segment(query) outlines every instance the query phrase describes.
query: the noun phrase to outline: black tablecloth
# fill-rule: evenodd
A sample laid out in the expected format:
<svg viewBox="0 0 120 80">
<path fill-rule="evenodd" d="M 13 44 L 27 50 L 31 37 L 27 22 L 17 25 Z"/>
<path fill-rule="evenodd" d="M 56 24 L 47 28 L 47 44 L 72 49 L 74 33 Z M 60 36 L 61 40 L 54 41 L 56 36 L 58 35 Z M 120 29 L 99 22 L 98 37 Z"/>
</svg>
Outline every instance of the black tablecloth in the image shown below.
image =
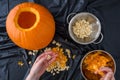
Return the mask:
<svg viewBox="0 0 120 80">
<path fill-rule="evenodd" d="M 9 12 L 12 8 L 18 4 L 23 2 L 27 2 L 31 1 L 42 5 L 49 9 L 49 10 L 53 15 L 56 22 L 56 33 L 54 39 L 55 40 L 61 43 L 63 48 L 67 48 L 71 50 L 72 55 L 76 55 L 76 57 L 73 61 L 73 59 L 69 59 L 68 64 L 70 67 L 71 68 L 67 71 L 61 72 L 60 74 L 53 76 L 49 73 L 46 72 L 41 78 L 41 80 L 84 80 L 81 74 L 79 66 L 82 58 L 87 52 L 92 50 L 101 49 L 107 51 L 113 56 L 115 60 L 117 65 L 116 67 L 116 71 L 115 76 L 116 80 L 119 80 L 120 78 L 120 66 L 119 68 L 120 62 L 120 48 L 119 50 L 120 44 L 120 40 L 119 42 L 120 36 L 119 38 L 120 32 L 120 0 L 0 0 L 0 80 L 23 80 L 25 76 L 26 74 L 27 76 L 27 70 L 29 70 L 31 66 L 28 63 L 28 61 L 32 61 L 34 62 L 36 56 L 28 56 L 27 53 L 28 51 L 18 47 L 10 40 L 6 32 L 5 24 L 6 18 Z M 70 37 L 68 33 L 68 25 L 66 21 L 66 17 L 71 13 L 78 13 L 81 12 L 88 12 L 92 13 L 98 17 L 102 25 L 102 32 L 104 36 L 104 40 L 100 44 L 96 45 L 94 44 L 84 45 L 80 45 L 74 42 Z M 23 66 L 19 66 L 17 61 L 21 61 L 25 64 Z M 42 53 L 38 52 L 38 55 Z M 67 38 L 67 42 L 66 40 Z"/>
</svg>

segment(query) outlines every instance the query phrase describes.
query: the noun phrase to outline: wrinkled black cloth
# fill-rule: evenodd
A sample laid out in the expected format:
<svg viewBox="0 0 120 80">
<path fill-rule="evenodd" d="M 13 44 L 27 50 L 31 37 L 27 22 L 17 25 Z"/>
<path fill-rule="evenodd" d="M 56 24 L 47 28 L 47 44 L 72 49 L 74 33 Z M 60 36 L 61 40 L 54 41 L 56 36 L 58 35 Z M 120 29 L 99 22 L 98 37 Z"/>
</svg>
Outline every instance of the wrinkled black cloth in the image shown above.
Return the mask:
<svg viewBox="0 0 120 80">
<path fill-rule="evenodd" d="M 120 78 L 119 73 L 120 75 L 120 67 L 119 69 L 120 63 L 120 51 L 119 47 L 120 43 L 119 39 L 120 29 L 120 20 L 119 22 L 120 16 L 120 1 L 118 0 L 1 0 L 0 3 L 0 80 L 23 80 L 24 77 L 26 77 L 28 73 L 26 74 L 28 68 L 29 71 L 29 65 L 28 67 L 27 61 L 29 57 L 27 54 L 27 51 L 16 46 L 9 38 L 6 32 L 5 24 L 6 18 L 10 10 L 15 6 L 20 3 L 25 2 L 31 1 L 39 4 L 44 6 L 51 12 L 54 17 L 56 24 L 56 33 L 54 39 L 55 40 L 61 43 L 63 48 L 67 48 L 70 49 L 72 54 L 70 55 L 76 55 L 76 57 L 73 61 L 73 59 L 69 59 L 67 65 L 71 66 L 70 67 L 70 69 L 68 71 L 60 72 L 60 74 L 53 76 L 49 73 L 46 72 L 41 78 L 40 80 L 84 80 L 81 74 L 80 69 L 80 62 L 83 56 L 88 52 L 93 50 L 100 49 L 104 50 L 110 53 L 114 58 L 116 62 L 116 71 L 115 76 L 116 80 L 119 80 Z M 68 33 L 68 25 L 66 21 L 67 16 L 71 13 L 78 13 L 81 12 L 88 12 L 92 13 L 98 17 L 101 23 L 102 27 L 102 32 L 104 36 L 103 42 L 97 45 L 93 44 L 85 45 L 80 45 L 74 42 L 70 37 Z M 25 63 L 24 67 L 19 68 L 19 67 L 20 66 L 16 65 L 16 61 L 18 61 L 21 60 Z M 36 59 L 32 57 L 33 61 Z M 38 52 L 38 55 L 42 53 Z M 52 44 L 48 45 L 51 46 L 51 45 Z M 66 40 L 67 38 L 67 42 Z"/>
</svg>

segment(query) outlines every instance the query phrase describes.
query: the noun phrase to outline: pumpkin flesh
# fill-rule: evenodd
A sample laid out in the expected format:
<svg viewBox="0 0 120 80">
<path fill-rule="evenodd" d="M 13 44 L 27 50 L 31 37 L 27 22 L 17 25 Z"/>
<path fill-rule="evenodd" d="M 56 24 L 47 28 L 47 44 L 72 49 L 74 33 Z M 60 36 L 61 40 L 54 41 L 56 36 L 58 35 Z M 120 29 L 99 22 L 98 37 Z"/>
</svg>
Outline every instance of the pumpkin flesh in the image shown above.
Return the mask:
<svg viewBox="0 0 120 80">
<path fill-rule="evenodd" d="M 21 12 L 18 18 L 18 22 L 17 20 L 19 26 L 22 28 L 26 29 L 32 27 L 36 20 L 36 18 L 35 14 L 34 14 L 30 12 L 26 11 L 27 12 Z"/>
</svg>

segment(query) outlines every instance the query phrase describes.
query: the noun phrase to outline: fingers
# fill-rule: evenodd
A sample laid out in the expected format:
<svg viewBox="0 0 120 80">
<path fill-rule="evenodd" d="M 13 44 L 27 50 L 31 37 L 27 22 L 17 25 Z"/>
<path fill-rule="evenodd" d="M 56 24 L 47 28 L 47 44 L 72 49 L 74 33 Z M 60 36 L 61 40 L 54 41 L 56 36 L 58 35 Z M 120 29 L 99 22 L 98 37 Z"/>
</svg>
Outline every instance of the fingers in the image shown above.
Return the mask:
<svg viewBox="0 0 120 80">
<path fill-rule="evenodd" d="M 30 72 L 34 75 L 35 74 L 39 74 L 36 76 L 41 76 L 45 71 L 46 69 L 49 65 L 50 64 L 55 60 L 57 55 L 55 55 L 57 54 L 51 51 L 46 51 L 48 52 L 45 52 L 38 56 L 34 63 Z M 47 59 L 48 55 L 52 58 Z"/>
<path fill-rule="evenodd" d="M 50 55 L 51 57 L 57 55 L 57 54 L 52 51 L 48 51 L 44 52 L 46 55 Z"/>
<path fill-rule="evenodd" d="M 57 54 L 51 51 L 47 51 L 49 52 L 45 52 L 45 54 L 50 56 L 52 57 L 48 60 L 49 64 L 55 60 L 57 56 Z"/>
<path fill-rule="evenodd" d="M 112 69 L 108 67 L 101 67 L 100 70 L 101 71 L 105 73 L 112 72 Z"/>
<path fill-rule="evenodd" d="M 55 62 L 56 57 L 52 58 L 51 60 L 49 60 L 48 64 L 51 64 L 54 60 Z"/>
<path fill-rule="evenodd" d="M 99 80 L 104 80 L 104 77 L 103 77 Z"/>
<path fill-rule="evenodd" d="M 36 63 L 38 66 L 42 66 L 44 69 L 48 67 L 50 63 L 51 64 L 55 59 L 55 57 L 48 60 L 47 57 L 47 55 L 45 55 L 45 56 L 40 58 L 38 62 Z"/>
<path fill-rule="evenodd" d="M 56 56 L 54 55 L 56 54 L 51 51 L 47 51 L 43 53 L 38 56 L 35 62 L 35 63 L 39 61 L 38 60 L 45 56 L 45 55 Z"/>
<path fill-rule="evenodd" d="M 40 55 L 39 55 L 35 61 L 35 63 L 39 61 L 39 59 L 40 59 L 46 55 L 43 53 Z"/>
<path fill-rule="evenodd" d="M 47 58 L 46 60 L 47 57 L 45 56 L 43 56 L 34 64 L 40 66 L 44 66 L 45 62 L 47 62 Z"/>
<path fill-rule="evenodd" d="M 108 67 L 101 67 L 101 68 L 93 73 L 97 74 L 102 71 L 102 72 L 106 73 L 111 72 L 113 71 Z"/>
<path fill-rule="evenodd" d="M 58 54 L 53 53 L 55 52 L 49 51 L 44 53 L 47 55 L 50 55 L 51 57 L 48 61 L 49 65 L 50 64 L 56 59 L 57 55 Z"/>
<path fill-rule="evenodd" d="M 57 56 L 58 55 L 51 51 L 47 51 L 43 53 L 39 56 L 37 58 L 35 62 L 36 63 L 39 61 L 43 61 L 41 59 L 43 58 L 44 59 L 44 63 L 46 63 L 51 64 L 56 58 Z M 50 59 L 47 59 L 48 55 L 50 56 Z"/>
<path fill-rule="evenodd" d="M 111 68 L 107 67 L 101 67 L 100 70 L 101 71 L 105 73 L 105 75 L 99 80 L 115 80 L 114 77 L 114 73 L 113 73 Z"/>
<path fill-rule="evenodd" d="M 115 80 L 114 75 L 111 80 Z"/>
<path fill-rule="evenodd" d="M 104 78 L 103 80 L 112 80 L 113 76 L 113 73 L 112 72 L 108 72 Z"/>
</svg>

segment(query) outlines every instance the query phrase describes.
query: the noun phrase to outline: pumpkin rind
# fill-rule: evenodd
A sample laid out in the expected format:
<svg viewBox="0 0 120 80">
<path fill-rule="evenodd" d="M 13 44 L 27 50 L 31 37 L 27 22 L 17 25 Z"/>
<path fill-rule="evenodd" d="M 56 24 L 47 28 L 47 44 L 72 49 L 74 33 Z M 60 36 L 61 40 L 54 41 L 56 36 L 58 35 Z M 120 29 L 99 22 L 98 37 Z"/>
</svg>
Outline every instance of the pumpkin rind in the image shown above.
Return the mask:
<svg viewBox="0 0 120 80">
<path fill-rule="evenodd" d="M 55 22 L 52 15 L 51 14 L 47 9 L 40 5 L 30 2 L 26 2 L 21 4 L 20 4 L 13 8 L 8 15 L 6 22 L 6 29 L 9 36 L 14 43 L 19 46 L 26 49 L 31 50 L 35 50 L 43 48 L 47 46 L 52 40 L 54 36 L 55 32 Z M 29 11 L 36 15 L 36 21 L 33 26 L 27 29 L 21 28 L 18 23 L 18 18 L 20 13 L 25 11 Z"/>
</svg>

